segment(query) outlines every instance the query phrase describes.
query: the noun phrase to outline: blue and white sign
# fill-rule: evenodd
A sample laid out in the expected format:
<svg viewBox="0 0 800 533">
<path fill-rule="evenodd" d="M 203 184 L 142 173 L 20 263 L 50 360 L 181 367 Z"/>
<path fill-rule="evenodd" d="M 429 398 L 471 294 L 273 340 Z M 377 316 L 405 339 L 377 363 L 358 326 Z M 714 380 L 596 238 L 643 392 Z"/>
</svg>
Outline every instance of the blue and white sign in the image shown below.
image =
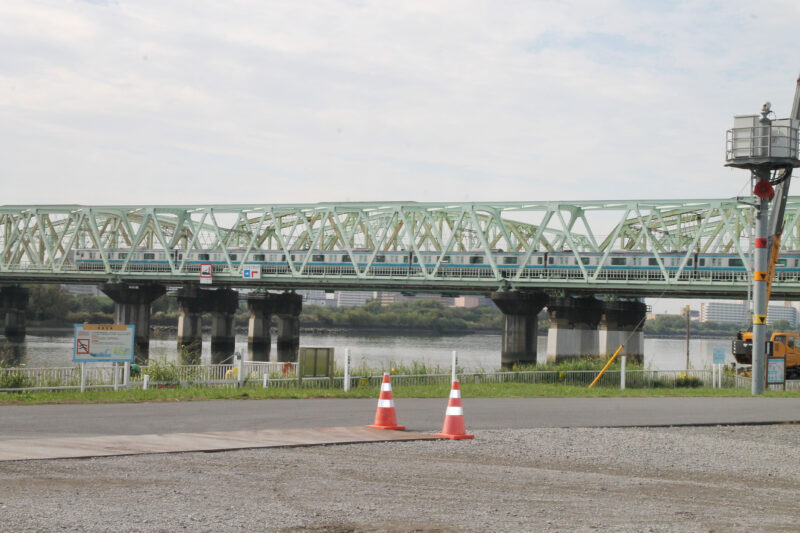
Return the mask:
<svg viewBox="0 0 800 533">
<path fill-rule="evenodd" d="M 249 279 L 254 280 L 261 279 L 261 265 L 251 265 L 245 264 L 242 268 L 242 275 L 244 279 Z"/>
<path fill-rule="evenodd" d="M 74 324 L 73 362 L 90 362 L 107 362 L 111 363 L 126 362 L 132 362 L 134 358 L 134 347 L 135 325 L 97 324 Z"/>
<path fill-rule="evenodd" d="M 785 381 L 785 358 L 781 357 L 767 358 L 767 384 L 783 384 Z"/>
<path fill-rule="evenodd" d="M 724 364 L 725 360 L 725 350 L 721 348 L 714 348 L 713 351 L 713 364 Z"/>
</svg>

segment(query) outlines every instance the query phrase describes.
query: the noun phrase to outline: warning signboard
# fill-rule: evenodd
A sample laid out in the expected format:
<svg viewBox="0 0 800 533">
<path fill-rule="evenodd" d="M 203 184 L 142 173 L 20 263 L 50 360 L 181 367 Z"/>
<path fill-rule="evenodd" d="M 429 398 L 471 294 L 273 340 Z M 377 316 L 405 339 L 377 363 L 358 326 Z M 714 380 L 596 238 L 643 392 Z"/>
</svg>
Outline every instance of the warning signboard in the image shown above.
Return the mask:
<svg viewBox="0 0 800 533">
<path fill-rule="evenodd" d="M 212 284 L 213 269 L 212 264 L 200 264 L 200 284 Z"/>
<path fill-rule="evenodd" d="M 760 325 L 765 325 L 767 320 L 767 315 L 761 315 L 755 314 L 757 315 L 753 315 L 753 324 Z"/>
<path fill-rule="evenodd" d="M 134 347 L 135 325 L 95 324 L 74 324 L 74 341 L 73 362 L 132 362 L 134 357 Z"/>
</svg>

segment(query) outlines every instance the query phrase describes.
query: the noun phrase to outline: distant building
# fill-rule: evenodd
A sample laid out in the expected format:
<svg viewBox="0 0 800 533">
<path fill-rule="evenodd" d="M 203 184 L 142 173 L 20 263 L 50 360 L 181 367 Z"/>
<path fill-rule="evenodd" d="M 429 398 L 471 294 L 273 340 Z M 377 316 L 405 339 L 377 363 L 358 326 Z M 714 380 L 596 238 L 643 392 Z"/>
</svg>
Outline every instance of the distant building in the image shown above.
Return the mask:
<svg viewBox="0 0 800 533">
<path fill-rule="evenodd" d="M 359 306 L 363 305 L 368 301 L 374 298 L 374 291 L 337 291 L 335 294 L 335 302 L 336 307 L 346 307 Z"/>
<path fill-rule="evenodd" d="M 454 307 L 472 308 L 482 306 L 494 305 L 491 299 L 485 296 L 475 295 L 467 295 L 465 296 L 461 296 L 454 298 Z"/>
<path fill-rule="evenodd" d="M 328 294 L 322 290 L 300 290 L 296 291 L 298 295 L 302 296 L 304 305 L 327 306 L 332 306 L 336 304 L 333 298 L 328 298 Z"/>
<path fill-rule="evenodd" d="M 750 318 L 748 312 L 746 303 L 705 302 L 701 303 L 700 314 L 700 322 L 716 322 L 737 323 L 742 324 L 747 323 Z M 794 307 L 788 306 L 775 306 L 769 306 L 767 316 L 767 324 L 770 325 L 777 321 L 783 320 L 789 322 L 793 328 L 798 326 L 798 312 Z"/>
<path fill-rule="evenodd" d="M 79 285 L 63 284 L 62 287 L 63 288 L 70 293 L 75 295 L 86 294 L 94 296 L 102 296 L 103 294 L 100 289 L 98 285 Z"/>
<path fill-rule="evenodd" d="M 450 307 L 454 306 L 455 297 L 443 296 L 439 294 L 430 294 L 426 293 L 412 294 L 405 294 L 397 292 L 392 292 L 376 291 L 374 294 L 374 298 L 380 302 L 382 307 L 397 303 L 409 301 L 416 299 L 432 299 L 440 301 L 445 306 Z"/>
</svg>

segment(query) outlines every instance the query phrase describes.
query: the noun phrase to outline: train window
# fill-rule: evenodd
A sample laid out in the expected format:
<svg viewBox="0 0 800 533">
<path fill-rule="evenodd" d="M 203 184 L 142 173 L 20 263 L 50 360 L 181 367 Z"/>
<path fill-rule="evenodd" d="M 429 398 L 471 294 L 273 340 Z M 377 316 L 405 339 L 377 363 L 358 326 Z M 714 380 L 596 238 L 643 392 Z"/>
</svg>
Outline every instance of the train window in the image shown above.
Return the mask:
<svg viewBox="0 0 800 533">
<path fill-rule="evenodd" d="M 787 260 L 785 259 L 778 259 L 776 262 L 776 266 L 779 267 L 785 268 L 787 265 Z"/>
<path fill-rule="evenodd" d="M 648 258 L 648 265 L 651 266 L 658 266 L 658 262 L 656 258 Z"/>
<path fill-rule="evenodd" d="M 146 260 L 154 260 L 155 258 L 155 254 L 153 253 L 144 253 L 143 255 L 143 259 Z"/>
<path fill-rule="evenodd" d="M 582 257 L 583 258 L 580 258 L 583 265 L 589 265 L 590 263 L 590 258 L 586 258 Z"/>
<path fill-rule="evenodd" d="M 341 257 L 341 261 L 344 262 L 350 262 L 351 260 L 349 255 L 347 254 L 343 254 Z"/>
<path fill-rule="evenodd" d="M 517 264 L 517 257 L 511 256 L 506 256 L 504 257 L 503 258 L 503 264 L 510 265 Z"/>
<path fill-rule="evenodd" d="M 292 262 L 296 261 L 296 257 L 293 253 L 290 257 Z"/>
<path fill-rule="evenodd" d="M 236 261 L 238 257 L 238 255 L 236 254 L 229 254 L 231 262 L 232 261 Z"/>
<path fill-rule="evenodd" d="M 698 261 L 698 265 L 701 266 L 705 266 L 706 264 L 706 259 L 704 258 L 700 258 Z"/>
<path fill-rule="evenodd" d="M 689 259 L 687 262 L 688 267 L 689 266 L 693 266 L 693 259 Z"/>
<path fill-rule="evenodd" d="M 253 260 L 256 261 L 265 261 L 265 254 L 256 254 L 253 256 Z"/>
<path fill-rule="evenodd" d="M 446 263 L 451 263 L 451 256 L 449 255 L 445 255 L 442 259 L 441 261 L 443 264 Z"/>
<path fill-rule="evenodd" d="M 628 258 L 618 257 L 612 257 L 611 260 L 610 264 L 614 266 L 617 266 L 626 265 L 626 259 Z"/>
<path fill-rule="evenodd" d="M 729 266 L 734 267 L 743 267 L 744 265 L 743 260 L 739 258 L 731 258 L 729 261 Z"/>
<path fill-rule="evenodd" d="M 469 264 L 482 264 L 484 261 L 484 257 L 482 256 L 470 256 L 469 260 Z"/>
<path fill-rule="evenodd" d="M 181 253 L 178 254 L 178 259 L 181 260 L 183 259 L 183 254 Z"/>
<path fill-rule="evenodd" d="M 118 258 L 121 259 L 125 259 L 127 256 L 128 255 L 127 252 L 119 252 L 118 254 Z"/>
<path fill-rule="evenodd" d="M 374 262 L 379 263 L 385 263 L 386 259 L 385 255 L 379 254 L 381 255 L 376 255 Z"/>
<path fill-rule="evenodd" d="M 537 260 L 537 264 L 541 265 L 543 263 L 543 259 L 542 257 L 538 257 Z"/>
<path fill-rule="evenodd" d="M 554 259 L 553 257 L 549 257 L 548 260 L 548 264 L 552 265 L 553 263 L 554 265 Z"/>
<path fill-rule="evenodd" d="M 210 254 L 206 253 L 198 253 L 197 255 L 197 259 L 200 260 L 206 261 L 210 260 Z"/>
<path fill-rule="evenodd" d="M 313 254 L 312 257 L 312 261 L 315 262 L 324 262 L 325 258 L 323 254 Z"/>
</svg>

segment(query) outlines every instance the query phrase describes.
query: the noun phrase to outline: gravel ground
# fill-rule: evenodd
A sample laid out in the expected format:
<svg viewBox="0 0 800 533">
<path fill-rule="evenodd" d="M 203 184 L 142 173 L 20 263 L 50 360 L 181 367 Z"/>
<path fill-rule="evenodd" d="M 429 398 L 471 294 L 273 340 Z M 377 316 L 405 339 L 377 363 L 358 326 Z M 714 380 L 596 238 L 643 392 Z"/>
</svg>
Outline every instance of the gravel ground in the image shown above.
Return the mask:
<svg viewBox="0 0 800 533">
<path fill-rule="evenodd" d="M 733 427 L 497 430 L 476 432 L 476 440 L 391 443 L 118 457 L 83 460 L 0 462 L 0 531 L 335 531 L 707 531 L 800 531 L 800 425 Z"/>
</svg>

